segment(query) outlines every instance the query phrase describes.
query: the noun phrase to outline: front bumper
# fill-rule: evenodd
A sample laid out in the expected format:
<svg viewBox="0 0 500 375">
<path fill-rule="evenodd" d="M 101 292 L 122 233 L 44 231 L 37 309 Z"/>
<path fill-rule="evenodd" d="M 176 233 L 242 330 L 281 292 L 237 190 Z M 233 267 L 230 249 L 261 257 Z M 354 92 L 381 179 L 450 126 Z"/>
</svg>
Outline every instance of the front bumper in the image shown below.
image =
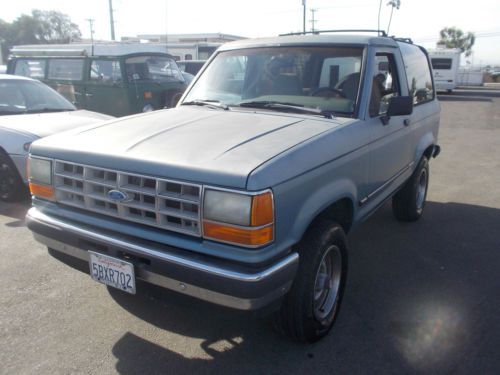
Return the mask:
<svg viewBox="0 0 500 375">
<path fill-rule="evenodd" d="M 64 262 L 74 267 L 88 272 L 89 250 L 126 260 L 134 264 L 137 279 L 220 305 L 240 310 L 255 310 L 263 308 L 282 298 L 290 288 L 298 267 L 298 253 L 291 253 L 269 266 L 257 269 L 242 266 L 233 262 L 227 262 L 149 241 L 128 237 L 122 234 L 89 227 L 50 216 L 35 207 L 29 210 L 26 217 L 27 226 L 33 231 L 35 239 L 56 252 L 64 255 L 60 260 L 69 259 L 79 262 L 85 267 L 78 267 L 72 262 Z"/>
</svg>

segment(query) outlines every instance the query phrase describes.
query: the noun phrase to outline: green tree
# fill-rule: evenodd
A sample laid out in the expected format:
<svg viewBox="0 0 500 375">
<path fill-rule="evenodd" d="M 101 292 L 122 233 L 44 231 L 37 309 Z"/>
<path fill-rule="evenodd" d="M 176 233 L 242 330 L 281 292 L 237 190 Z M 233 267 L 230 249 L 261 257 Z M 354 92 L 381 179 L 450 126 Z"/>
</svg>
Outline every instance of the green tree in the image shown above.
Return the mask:
<svg viewBox="0 0 500 375">
<path fill-rule="evenodd" d="M 447 48 L 457 48 L 464 52 L 467 57 L 471 55 L 473 46 L 475 42 L 475 37 L 474 33 L 470 32 L 464 33 L 461 29 L 454 27 L 444 27 L 440 32 L 440 39 L 437 45 L 443 45 Z"/>
<path fill-rule="evenodd" d="M 13 45 L 34 44 L 47 44 L 68 43 L 73 40 L 77 40 L 82 36 L 78 26 L 70 20 L 69 16 L 57 11 L 50 11 L 32 10 L 31 15 L 21 15 L 11 23 L 0 20 L 0 41 L 2 48 L 2 53 L 5 59 L 9 50 Z"/>
</svg>

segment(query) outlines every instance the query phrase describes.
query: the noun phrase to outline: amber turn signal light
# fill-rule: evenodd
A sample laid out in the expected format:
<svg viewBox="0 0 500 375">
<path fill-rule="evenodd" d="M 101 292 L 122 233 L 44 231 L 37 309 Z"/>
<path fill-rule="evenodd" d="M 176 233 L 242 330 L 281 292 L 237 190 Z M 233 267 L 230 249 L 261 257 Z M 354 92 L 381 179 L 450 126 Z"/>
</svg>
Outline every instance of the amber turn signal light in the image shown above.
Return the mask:
<svg viewBox="0 0 500 375">
<path fill-rule="evenodd" d="M 261 226 L 273 223 L 274 217 L 273 198 L 271 192 L 266 192 L 266 193 L 259 195 L 254 196 L 252 201 L 251 218 L 251 226 Z"/>
<path fill-rule="evenodd" d="M 230 226 L 218 223 L 209 222 L 205 221 L 203 224 L 204 236 L 208 238 L 212 238 L 221 241 L 244 245 L 245 246 L 260 246 L 265 245 L 273 241 L 274 237 L 273 225 L 259 228 L 243 228 Z"/>
<path fill-rule="evenodd" d="M 30 182 L 29 185 L 30 191 L 32 195 L 38 197 L 46 199 L 53 200 L 54 198 L 54 191 L 53 187 L 49 186 L 41 185 Z"/>
</svg>

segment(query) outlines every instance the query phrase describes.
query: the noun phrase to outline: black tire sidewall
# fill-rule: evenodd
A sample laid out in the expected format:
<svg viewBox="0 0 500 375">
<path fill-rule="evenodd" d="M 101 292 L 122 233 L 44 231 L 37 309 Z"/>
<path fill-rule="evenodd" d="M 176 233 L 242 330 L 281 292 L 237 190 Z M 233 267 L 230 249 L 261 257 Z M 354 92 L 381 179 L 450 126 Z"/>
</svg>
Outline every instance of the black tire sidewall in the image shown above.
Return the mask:
<svg viewBox="0 0 500 375">
<path fill-rule="evenodd" d="M 346 239 L 345 234 L 341 226 L 331 221 L 321 221 L 317 226 L 311 235 L 319 235 L 319 238 L 311 239 L 309 235 L 299 244 L 298 249 L 300 255 L 301 263 L 296 279 L 297 287 L 301 291 L 295 296 L 301 300 L 295 302 L 301 304 L 299 311 L 302 319 L 303 331 L 305 341 L 312 342 L 316 341 L 327 334 L 331 329 L 336 318 L 343 296 L 347 274 L 347 260 Z M 342 268 L 339 288 L 335 303 L 327 317 L 320 321 L 317 320 L 314 315 L 314 292 L 316 277 L 321 262 L 325 253 L 332 245 L 338 248 L 342 257 Z M 317 248 L 311 248 L 310 244 L 315 244 Z"/>
<path fill-rule="evenodd" d="M 393 196 L 393 212 L 396 218 L 401 221 L 411 222 L 419 219 L 422 215 L 426 204 L 429 182 L 429 162 L 426 156 L 423 156 L 420 160 L 414 172 L 410 178 L 405 184 L 402 189 Z M 422 206 L 419 208 L 417 205 L 417 191 L 419 186 L 421 173 L 425 170 L 426 176 L 426 184 L 424 197 Z"/>
<path fill-rule="evenodd" d="M 10 176 L 14 179 L 14 183 L 13 187 L 11 191 L 4 195 L 4 193 L 0 192 L 0 201 L 11 202 L 19 199 L 21 195 L 23 184 L 21 179 L 18 173 L 16 168 L 9 158 L 5 155 L 0 153 L 0 170 L 3 169 L 3 165 L 6 165 L 9 171 Z M 1 170 L 0 173 L 4 173 Z"/>
<path fill-rule="evenodd" d="M 426 203 L 426 199 L 428 190 L 429 178 L 429 166 L 428 159 L 424 156 L 420 161 L 413 177 L 411 180 L 411 188 L 409 192 L 408 191 L 409 197 L 410 211 L 410 215 L 418 219 L 422 214 L 424 210 Z M 417 192 L 420 182 L 420 176 L 424 170 L 426 174 L 426 184 L 424 198 L 422 206 L 419 208 L 417 205 Z"/>
</svg>

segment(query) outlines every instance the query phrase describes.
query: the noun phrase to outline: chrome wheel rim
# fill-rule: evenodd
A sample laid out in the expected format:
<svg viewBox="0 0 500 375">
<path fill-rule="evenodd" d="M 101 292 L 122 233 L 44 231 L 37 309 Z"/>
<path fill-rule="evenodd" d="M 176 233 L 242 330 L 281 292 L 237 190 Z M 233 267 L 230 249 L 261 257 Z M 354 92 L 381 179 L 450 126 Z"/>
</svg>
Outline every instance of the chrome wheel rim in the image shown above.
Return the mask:
<svg viewBox="0 0 500 375">
<path fill-rule="evenodd" d="M 422 210 L 425 201 L 427 186 L 427 170 L 423 169 L 419 177 L 419 178 L 416 195 L 416 202 L 417 208 L 418 210 Z"/>
<path fill-rule="evenodd" d="M 325 251 L 317 271 L 315 279 L 313 299 L 313 304 L 314 316 L 318 321 L 322 321 L 330 315 L 335 306 L 340 286 L 342 267 L 342 258 L 340 250 L 337 246 L 332 245 Z"/>
</svg>

